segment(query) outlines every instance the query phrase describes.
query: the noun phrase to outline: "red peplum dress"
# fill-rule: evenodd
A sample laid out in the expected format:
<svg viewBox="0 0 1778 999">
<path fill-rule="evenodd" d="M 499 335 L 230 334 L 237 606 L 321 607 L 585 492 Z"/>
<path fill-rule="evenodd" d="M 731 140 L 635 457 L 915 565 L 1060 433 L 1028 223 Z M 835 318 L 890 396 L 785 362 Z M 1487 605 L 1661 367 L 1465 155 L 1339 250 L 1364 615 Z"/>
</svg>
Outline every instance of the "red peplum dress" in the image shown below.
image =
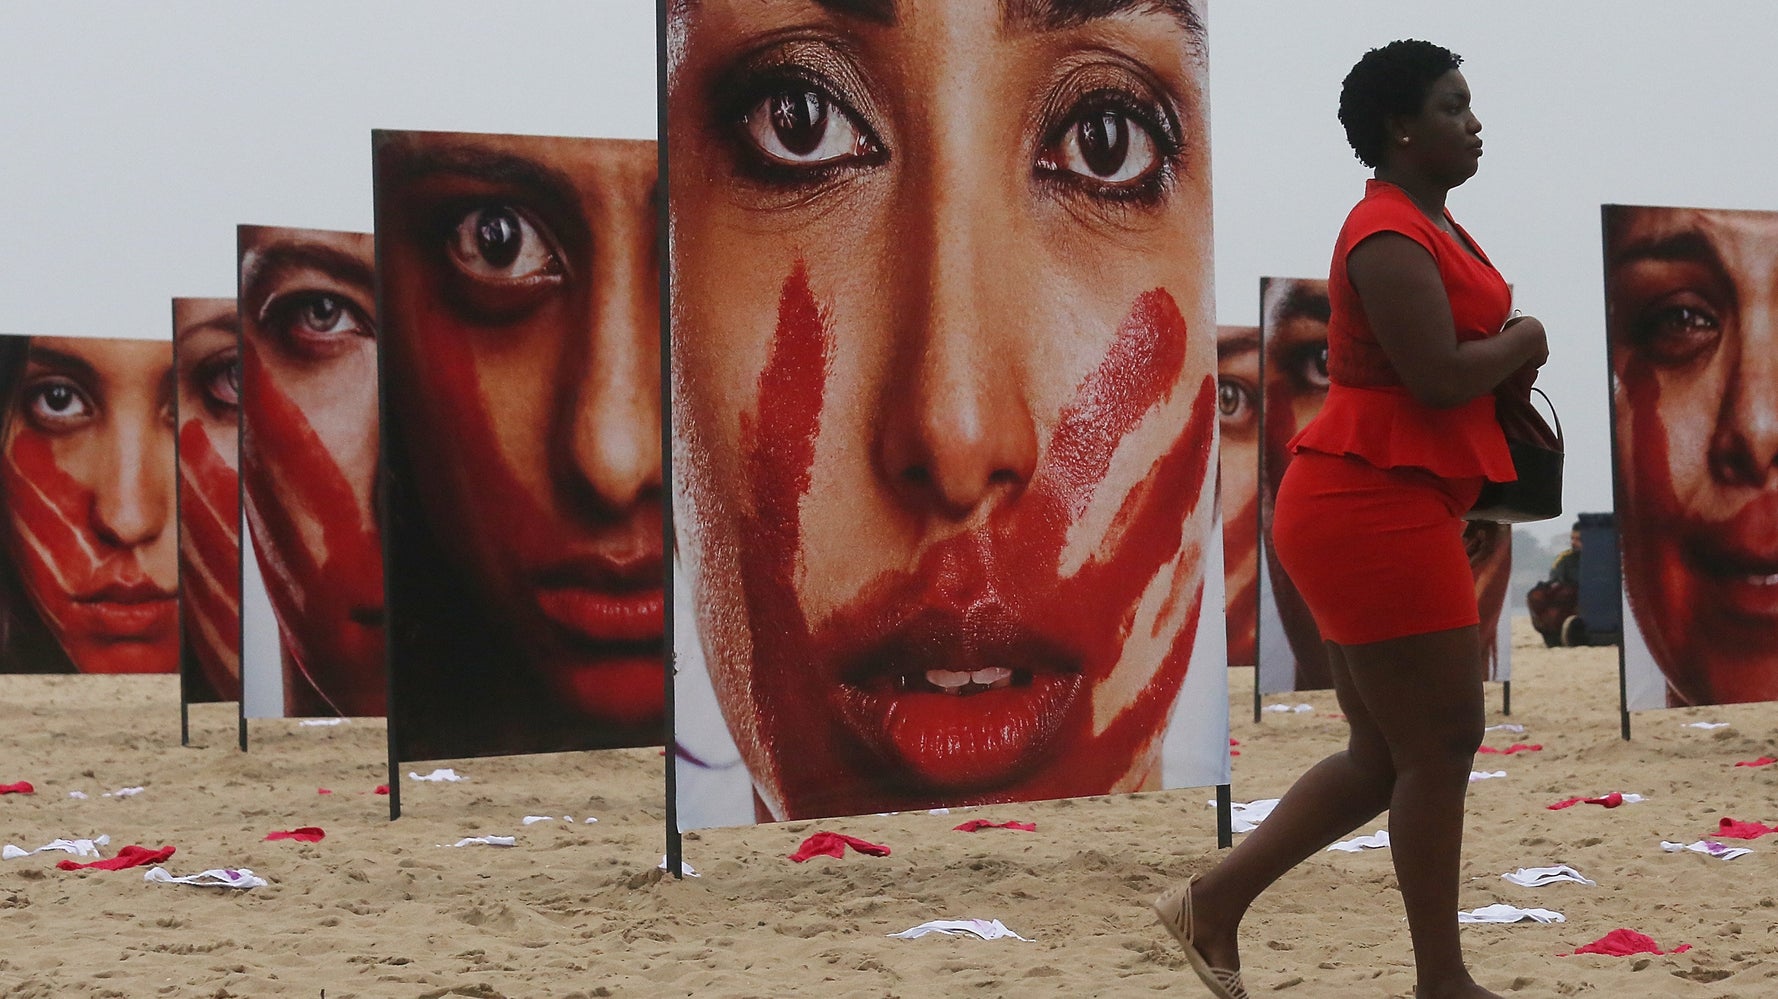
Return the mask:
<svg viewBox="0 0 1778 999">
<path fill-rule="evenodd" d="M 1484 480 L 1511 481 L 1516 475 L 1489 393 L 1454 408 L 1438 409 L 1416 401 L 1404 386 L 1372 332 L 1346 269 L 1348 254 L 1365 239 L 1382 232 L 1400 233 L 1423 246 L 1433 256 L 1446 289 L 1459 342 L 1490 337 L 1503 327 L 1512 306 L 1509 286 L 1466 233 L 1451 220 L 1464 243 L 1433 224 L 1398 186 L 1371 179 L 1361 202 L 1350 212 L 1335 247 L 1329 280 L 1328 373 L 1331 384 L 1322 410 L 1289 443 L 1293 456 L 1276 497 L 1272 528 L 1276 556 L 1308 606 L 1324 638 L 1347 646 L 1479 624 L 1473 577 L 1462 540 L 1462 513 L 1472 506 Z"/>
</svg>

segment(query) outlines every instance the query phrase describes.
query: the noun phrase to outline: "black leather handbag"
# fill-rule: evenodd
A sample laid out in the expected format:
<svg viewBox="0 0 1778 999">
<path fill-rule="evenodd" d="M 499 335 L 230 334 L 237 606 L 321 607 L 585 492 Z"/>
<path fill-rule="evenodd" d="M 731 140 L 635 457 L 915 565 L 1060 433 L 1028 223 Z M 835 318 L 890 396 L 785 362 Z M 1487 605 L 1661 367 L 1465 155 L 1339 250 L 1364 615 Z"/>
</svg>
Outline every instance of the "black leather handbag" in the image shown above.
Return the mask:
<svg viewBox="0 0 1778 999">
<path fill-rule="evenodd" d="M 1509 379 L 1496 393 L 1496 414 L 1505 435 L 1517 476 L 1515 481 L 1504 483 L 1486 482 L 1473 507 L 1465 515 L 1465 519 L 1503 523 L 1522 523 L 1552 519 L 1561 516 L 1564 447 L 1559 418 L 1549 397 L 1540 389 L 1533 387 L 1522 393 L 1507 387 L 1513 380 Z M 1542 396 L 1555 423 L 1553 430 L 1537 410 L 1529 397 L 1532 392 Z"/>
</svg>

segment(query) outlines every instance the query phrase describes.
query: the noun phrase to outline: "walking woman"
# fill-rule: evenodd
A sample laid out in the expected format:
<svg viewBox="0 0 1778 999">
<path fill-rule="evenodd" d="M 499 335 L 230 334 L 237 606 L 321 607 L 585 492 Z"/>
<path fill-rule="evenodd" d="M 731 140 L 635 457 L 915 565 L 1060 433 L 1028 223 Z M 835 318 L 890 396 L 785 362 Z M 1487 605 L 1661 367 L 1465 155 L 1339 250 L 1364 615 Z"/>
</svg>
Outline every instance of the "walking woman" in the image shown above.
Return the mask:
<svg viewBox="0 0 1778 999">
<path fill-rule="evenodd" d="M 1393 857 L 1416 957 L 1416 999 L 1471 999 L 1496 995 L 1473 982 L 1462 958 L 1457 921 L 1458 875 L 1467 779 L 1484 726 L 1477 602 L 1459 519 L 1486 480 L 1510 481 L 1515 473 L 1494 412 L 1493 389 L 1509 377 L 1530 378 L 1548 356 L 1544 328 L 1529 316 L 1507 322 L 1511 297 L 1507 283 L 1445 208 L 1446 194 L 1475 174 L 1483 148 L 1458 56 L 1434 44 L 1410 39 L 1366 53 L 1344 81 L 1338 114 L 1358 158 L 1376 171 L 1338 236 L 1330 274 L 1329 373 L 1332 385 L 1321 413 L 1290 443 L 1295 456 L 1278 493 L 1273 531 L 1277 554 L 1304 597 L 1327 644 L 1335 689 L 1350 728 L 1348 747 L 1315 765 L 1289 790 L 1270 817 L 1214 869 L 1159 898 L 1153 907 L 1214 995 L 1244 999 L 1237 947 L 1239 922 L 1257 896 L 1293 867 L 1388 808 Z"/>
</svg>

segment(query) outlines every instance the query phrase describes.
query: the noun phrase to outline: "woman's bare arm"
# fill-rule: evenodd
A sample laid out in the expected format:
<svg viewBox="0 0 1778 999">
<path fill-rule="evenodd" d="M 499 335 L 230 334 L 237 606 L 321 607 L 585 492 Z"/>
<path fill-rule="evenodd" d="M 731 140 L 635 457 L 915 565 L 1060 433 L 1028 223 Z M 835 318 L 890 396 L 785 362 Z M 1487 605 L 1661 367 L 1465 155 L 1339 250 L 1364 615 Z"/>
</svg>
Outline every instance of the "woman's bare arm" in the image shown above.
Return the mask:
<svg viewBox="0 0 1778 999">
<path fill-rule="evenodd" d="M 1494 390 L 1499 383 L 1525 365 L 1540 366 L 1547 357 L 1547 339 L 1541 322 L 1528 316 L 1515 319 L 1498 336 L 1461 343 L 1457 341 L 1448 298 L 1435 262 L 1424 247 L 1403 235 L 1386 232 L 1365 239 L 1348 255 L 1347 272 L 1363 306 L 1370 328 L 1405 386 L 1420 403 L 1441 408 L 1455 407 Z"/>
</svg>

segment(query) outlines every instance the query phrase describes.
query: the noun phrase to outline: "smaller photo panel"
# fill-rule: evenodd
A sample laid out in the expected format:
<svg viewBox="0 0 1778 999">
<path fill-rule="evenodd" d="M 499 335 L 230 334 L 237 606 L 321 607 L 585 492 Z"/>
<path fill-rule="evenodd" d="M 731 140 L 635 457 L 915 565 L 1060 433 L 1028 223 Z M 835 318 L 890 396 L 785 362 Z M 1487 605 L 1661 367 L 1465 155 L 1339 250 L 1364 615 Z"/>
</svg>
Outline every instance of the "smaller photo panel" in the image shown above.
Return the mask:
<svg viewBox="0 0 1778 999">
<path fill-rule="evenodd" d="M 386 698 L 382 556 L 374 496 L 379 441 L 373 242 L 369 234 L 241 225 L 238 235 L 242 421 L 241 481 L 243 507 L 255 563 L 272 615 L 246 614 L 243 643 L 247 652 L 245 681 L 249 716 L 381 716 Z"/>
<path fill-rule="evenodd" d="M 175 673 L 180 668 L 178 532 L 176 509 L 175 379 L 171 341 L 48 336 L 0 336 L 0 504 L 5 512 L 0 525 L 0 673 Z"/>
<path fill-rule="evenodd" d="M 1258 327 L 1218 325 L 1217 332 L 1219 435 L 1219 496 L 1223 529 L 1228 659 L 1230 666 L 1256 666 L 1259 619 L 1259 491 L 1260 395 L 1263 369 Z"/>
<path fill-rule="evenodd" d="M 177 298 L 172 301 L 178 447 L 178 507 L 182 697 L 188 703 L 240 700 L 241 691 L 240 402 L 240 333 L 235 298 Z"/>
<path fill-rule="evenodd" d="M 657 145 L 653 141 L 379 130 L 373 136 L 380 303 L 384 323 L 385 483 L 395 755 L 402 761 L 661 745 L 665 720 L 665 597 Z"/>
<path fill-rule="evenodd" d="M 1607 339 L 1611 381 L 1616 504 L 1625 596 L 1623 650 L 1627 700 L 1630 710 L 1778 700 L 1778 298 L 1778 212 L 1607 204 L 1602 210 Z"/>
<path fill-rule="evenodd" d="M 1260 515 L 1264 554 L 1261 572 L 1259 679 L 1261 693 L 1329 689 L 1332 684 L 1323 640 L 1310 612 L 1277 559 L 1271 544 L 1272 505 L 1291 459 L 1290 442 L 1321 410 L 1329 387 L 1327 326 L 1330 314 L 1327 280 L 1267 277 L 1260 281 L 1263 367 Z M 1483 649 L 1483 680 L 1500 682 L 1509 676 L 1510 638 L 1502 624 L 1510 573 L 1511 538 L 1508 526 L 1469 521 L 1463 534 L 1476 584 Z"/>
</svg>

